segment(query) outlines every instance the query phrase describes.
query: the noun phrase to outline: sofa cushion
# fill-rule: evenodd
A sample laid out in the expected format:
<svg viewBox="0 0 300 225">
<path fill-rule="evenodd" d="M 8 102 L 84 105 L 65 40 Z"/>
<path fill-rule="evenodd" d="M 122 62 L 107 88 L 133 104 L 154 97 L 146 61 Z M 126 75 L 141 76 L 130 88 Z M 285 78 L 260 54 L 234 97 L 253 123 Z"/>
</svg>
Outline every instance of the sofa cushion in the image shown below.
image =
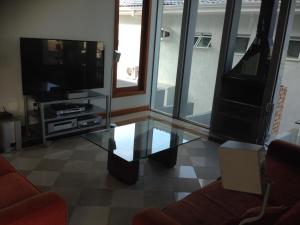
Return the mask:
<svg viewBox="0 0 300 225">
<path fill-rule="evenodd" d="M 300 224 L 300 201 L 297 202 L 299 203 L 297 203 L 284 214 L 283 214 L 275 224 L 276 225 L 296 225 Z"/>
<path fill-rule="evenodd" d="M 10 173 L 0 177 L 0 209 L 11 205 L 15 203 L 23 200 L 39 193 L 40 193 L 33 185 L 22 176 L 16 173 Z"/>
<path fill-rule="evenodd" d="M 2 176 L 6 174 L 11 172 L 15 172 L 15 170 L 9 163 L 5 158 L 0 155 L 0 176 Z"/>
<path fill-rule="evenodd" d="M 263 216 L 259 221 L 252 223 L 252 225 L 261 225 L 259 224 L 268 225 L 274 225 L 274 224 L 278 219 L 281 215 L 282 215 L 287 211 L 287 207 L 283 206 L 269 206 L 271 207 L 267 207 L 265 212 Z M 243 219 L 254 217 L 259 215 L 261 211 L 261 207 L 255 207 L 246 211 L 242 218 Z"/>
<path fill-rule="evenodd" d="M 22 201 L 18 202 L 12 206 L 0 209 L 0 224 L 3 225 L 67 225 L 67 210 L 65 202 L 56 194 L 52 192 L 48 192 L 35 195 Z"/>
<path fill-rule="evenodd" d="M 234 191 L 225 189 L 222 186 L 222 180 L 212 183 L 204 188 L 203 188 L 196 192 L 197 193 L 198 192 L 205 196 L 216 204 L 221 206 L 221 207 L 226 209 L 226 210 L 231 212 L 232 215 L 238 216 L 242 215 L 244 213 L 250 208 L 258 206 L 262 204 L 262 198 L 260 195 L 250 194 L 243 192 Z M 194 201 L 195 197 L 190 200 Z"/>
<path fill-rule="evenodd" d="M 248 209 L 256 206 L 261 205 L 261 198 L 256 195 L 252 195 L 240 192 L 233 191 L 222 189 L 221 181 L 217 181 L 195 192 L 178 202 L 172 204 L 166 207 L 163 211 L 169 216 L 177 221 L 181 224 L 188 225 L 200 225 L 219 225 L 224 224 L 224 222 L 235 218 L 239 218 Z"/>
<path fill-rule="evenodd" d="M 209 200 L 202 196 L 198 196 L 198 200 L 203 200 L 197 205 L 185 199 L 171 204 L 164 209 L 163 208 L 163 212 L 178 223 L 182 225 L 222 225 L 224 221 L 230 220 L 235 217 L 221 207 L 217 205 L 213 202 Z"/>
<path fill-rule="evenodd" d="M 251 223 L 251 225 L 274 225 L 275 223 L 278 219 L 281 216 L 287 211 L 287 207 L 281 206 L 269 206 L 271 207 L 267 207 L 264 214 L 262 218 L 257 221 Z M 260 206 L 258 207 L 254 207 L 250 209 L 249 209 L 239 218 L 234 219 L 226 222 L 224 225 L 239 225 L 241 221 L 248 218 L 255 217 L 259 215 L 261 211 L 261 207 Z"/>
<path fill-rule="evenodd" d="M 268 148 L 267 155 L 267 157 L 277 158 L 277 159 L 281 160 L 281 161 L 293 166 L 296 167 L 300 168 L 300 146 L 295 144 L 290 143 L 285 141 L 279 140 L 274 140 L 276 141 L 272 141 Z"/>
<path fill-rule="evenodd" d="M 281 205 L 292 206 L 300 200 L 300 168 L 289 164 L 279 159 L 271 157 L 268 157 L 266 161 L 266 168 L 267 166 L 266 172 L 271 182 L 271 186 L 270 195 L 269 199 L 272 205 Z"/>
</svg>

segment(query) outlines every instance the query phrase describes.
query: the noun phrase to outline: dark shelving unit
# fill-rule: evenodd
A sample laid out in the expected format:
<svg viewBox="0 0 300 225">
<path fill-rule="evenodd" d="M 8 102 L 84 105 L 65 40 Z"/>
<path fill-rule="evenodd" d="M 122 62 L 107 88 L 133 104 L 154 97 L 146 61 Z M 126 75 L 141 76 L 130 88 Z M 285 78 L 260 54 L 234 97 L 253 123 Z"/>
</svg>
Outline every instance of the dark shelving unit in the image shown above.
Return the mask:
<svg viewBox="0 0 300 225">
<path fill-rule="evenodd" d="M 271 87 L 275 85 L 275 74 L 269 74 L 272 55 L 272 42 L 275 24 L 275 19 L 278 6 L 278 0 L 263 0 L 261 6 L 257 30 L 256 37 L 249 49 L 235 67 L 232 68 L 232 62 L 234 51 L 235 36 L 237 35 L 239 15 L 242 5 L 234 8 L 233 18 L 227 18 L 230 25 L 222 40 L 224 44 L 221 50 L 227 58 L 223 62 L 219 62 L 220 66 L 218 74 L 212 115 L 210 137 L 224 141 L 230 139 L 252 143 L 263 144 L 266 137 L 268 120 L 270 120 L 270 111 L 269 107 L 272 103 L 272 99 L 266 97 L 270 95 Z"/>
</svg>

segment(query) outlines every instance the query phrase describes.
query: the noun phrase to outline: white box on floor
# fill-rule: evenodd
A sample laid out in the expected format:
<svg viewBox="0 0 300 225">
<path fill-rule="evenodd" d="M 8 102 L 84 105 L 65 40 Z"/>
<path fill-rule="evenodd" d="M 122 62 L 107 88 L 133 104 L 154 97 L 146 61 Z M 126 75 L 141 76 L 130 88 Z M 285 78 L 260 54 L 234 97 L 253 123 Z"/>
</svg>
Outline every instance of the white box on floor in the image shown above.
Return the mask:
<svg viewBox="0 0 300 225">
<path fill-rule="evenodd" d="M 222 179 L 223 188 L 227 189 L 244 192 L 259 194 L 263 194 L 262 170 L 265 157 L 265 153 L 263 147 L 259 145 L 252 144 L 234 141 L 228 141 L 220 146 L 219 149 L 220 166 Z"/>
</svg>

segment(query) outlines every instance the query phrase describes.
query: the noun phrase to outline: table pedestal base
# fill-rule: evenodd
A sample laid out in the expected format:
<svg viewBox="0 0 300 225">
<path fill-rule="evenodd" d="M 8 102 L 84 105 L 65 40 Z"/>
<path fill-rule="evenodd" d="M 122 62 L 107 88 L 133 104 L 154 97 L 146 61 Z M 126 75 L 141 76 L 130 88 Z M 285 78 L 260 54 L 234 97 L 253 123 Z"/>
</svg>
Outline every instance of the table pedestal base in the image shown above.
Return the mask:
<svg viewBox="0 0 300 225">
<path fill-rule="evenodd" d="M 139 161 L 135 161 L 129 162 L 112 153 L 113 152 L 108 152 L 107 167 L 108 170 L 111 175 L 123 182 L 129 185 L 132 185 L 136 183 L 138 179 L 139 173 Z M 159 152 L 149 156 L 149 159 L 154 160 L 159 162 L 168 168 L 172 168 L 176 165 L 177 157 L 177 153 L 178 149 L 177 148 L 173 148 L 171 149 Z"/>
<path fill-rule="evenodd" d="M 159 152 L 149 156 L 149 159 L 154 160 L 159 162 L 168 168 L 171 168 L 175 166 L 177 161 L 177 157 L 178 147 L 174 148 Z"/>
<path fill-rule="evenodd" d="M 138 179 L 139 171 L 139 161 L 137 161 L 129 162 L 119 157 L 111 152 L 108 152 L 107 168 L 110 174 L 121 181 L 125 183 L 130 185 L 135 184 Z"/>
</svg>

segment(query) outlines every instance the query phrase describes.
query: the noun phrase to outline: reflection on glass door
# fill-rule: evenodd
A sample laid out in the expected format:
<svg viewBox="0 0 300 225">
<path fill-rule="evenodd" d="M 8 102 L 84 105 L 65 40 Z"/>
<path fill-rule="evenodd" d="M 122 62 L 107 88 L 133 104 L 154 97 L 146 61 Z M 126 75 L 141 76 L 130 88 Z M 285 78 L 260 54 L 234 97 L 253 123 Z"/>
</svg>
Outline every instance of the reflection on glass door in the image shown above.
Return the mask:
<svg viewBox="0 0 300 225">
<path fill-rule="evenodd" d="M 161 15 L 161 23 L 160 28 L 159 55 L 158 65 L 157 78 L 154 78 L 155 82 L 152 97 L 153 107 L 154 109 L 165 113 L 172 114 L 174 105 L 174 101 L 176 80 L 177 70 L 179 51 L 181 32 L 181 28 L 183 11 L 184 1 L 182 0 L 178 1 L 174 1 L 164 0 Z"/>
<path fill-rule="evenodd" d="M 292 140 L 294 138 L 291 138 L 295 130 L 299 129 L 300 115 L 300 100 L 299 102 L 300 91 L 299 87 L 300 81 L 299 70 L 300 72 L 300 4 L 297 4 L 294 10 L 293 23 L 291 26 L 289 36 L 286 59 L 283 58 L 281 63 L 284 64 L 282 78 L 277 82 L 280 82 L 280 88 L 277 107 L 275 111 L 274 119 L 272 127 L 272 135 L 277 135 L 281 138 L 290 138 L 289 140 Z M 300 145 L 300 139 L 298 135 L 297 142 Z"/>
<path fill-rule="evenodd" d="M 138 4 L 133 0 L 124 1 L 120 0 L 119 3 L 119 10 L 118 33 L 118 50 L 122 55 L 117 65 L 117 75 L 116 88 L 124 88 L 138 86 L 139 72 L 140 52 L 141 38 L 143 7 L 143 3 L 141 0 Z"/>
<path fill-rule="evenodd" d="M 226 1 L 222 1 L 222 3 L 214 3 L 209 7 L 204 1 L 200 0 L 199 1 L 196 26 L 194 37 L 191 72 L 190 72 L 189 77 L 184 77 L 184 81 L 182 89 L 182 93 L 180 113 L 181 118 L 203 125 L 208 126 L 210 125 L 211 114 L 213 101 L 219 56 L 221 43 L 224 20 L 226 5 Z"/>
<path fill-rule="evenodd" d="M 241 11 L 237 35 L 236 40 L 234 55 L 232 67 L 235 67 L 245 54 L 253 42 L 256 36 L 256 34 L 258 23 L 260 10 L 261 6 L 261 2 L 259 1 L 256 2 L 249 6 L 249 2 L 245 0 L 243 0 L 242 3 Z M 251 10 L 249 10 L 250 8 L 251 6 Z"/>
</svg>

